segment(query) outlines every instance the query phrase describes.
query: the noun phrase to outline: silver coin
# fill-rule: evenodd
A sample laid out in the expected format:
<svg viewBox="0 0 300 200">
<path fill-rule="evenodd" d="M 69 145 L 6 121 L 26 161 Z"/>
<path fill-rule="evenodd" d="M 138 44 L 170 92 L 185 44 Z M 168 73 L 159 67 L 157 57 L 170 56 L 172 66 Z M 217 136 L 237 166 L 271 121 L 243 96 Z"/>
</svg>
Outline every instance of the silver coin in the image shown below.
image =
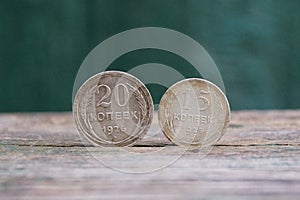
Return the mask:
<svg viewBox="0 0 300 200">
<path fill-rule="evenodd" d="M 127 73 L 116 71 L 108 71 L 97 74 L 90 78 L 81 86 L 76 94 L 73 105 L 73 114 L 79 133 L 95 145 L 106 146 L 128 146 L 133 144 L 144 136 L 150 127 L 153 116 L 153 104 L 151 96 L 144 84 L 135 77 Z"/>
<path fill-rule="evenodd" d="M 230 108 L 226 97 L 222 91 L 215 85 L 209 81 L 197 78 L 192 78 L 180 81 L 171 86 L 162 97 L 159 106 L 158 115 L 160 127 L 167 138 L 172 142 L 178 145 L 191 148 L 196 148 L 202 146 L 215 144 L 222 136 L 230 120 Z"/>
</svg>

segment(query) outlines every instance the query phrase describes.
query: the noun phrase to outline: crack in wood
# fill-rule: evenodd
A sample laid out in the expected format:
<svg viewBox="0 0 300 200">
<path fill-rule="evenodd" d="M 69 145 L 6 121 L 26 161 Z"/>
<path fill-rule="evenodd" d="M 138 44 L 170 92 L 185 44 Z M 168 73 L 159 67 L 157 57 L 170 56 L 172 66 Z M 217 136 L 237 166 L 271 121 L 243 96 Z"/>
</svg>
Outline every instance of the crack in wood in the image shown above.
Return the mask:
<svg viewBox="0 0 300 200">
<path fill-rule="evenodd" d="M 63 145 L 55 144 L 28 144 L 6 143 L 0 143 L 0 145 L 5 146 L 20 146 L 41 147 L 71 147 L 69 148 L 76 147 L 96 147 L 92 145 L 74 144 L 61 144 Z M 274 143 L 275 144 L 216 144 L 212 146 L 217 147 L 242 147 L 261 146 L 300 146 L 300 144 L 294 144 L 282 143 L 278 144 Z M 177 146 L 174 144 L 153 144 L 149 145 L 145 144 L 138 144 L 136 145 L 131 146 L 134 147 L 158 147 Z M 101 147 L 104 148 L 106 147 Z M 118 148 L 120 147 L 115 147 Z"/>
</svg>

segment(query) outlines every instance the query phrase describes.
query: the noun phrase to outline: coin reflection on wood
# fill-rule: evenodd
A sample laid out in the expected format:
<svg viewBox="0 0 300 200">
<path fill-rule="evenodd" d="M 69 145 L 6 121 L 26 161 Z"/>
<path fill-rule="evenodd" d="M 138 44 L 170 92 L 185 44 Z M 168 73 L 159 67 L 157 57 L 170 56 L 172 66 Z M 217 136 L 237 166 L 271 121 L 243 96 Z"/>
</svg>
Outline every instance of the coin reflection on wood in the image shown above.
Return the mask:
<svg viewBox="0 0 300 200">
<path fill-rule="evenodd" d="M 146 134 L 151 124 L 153 116 L 153 103 L 149 92 L 143 83 L 133 76 L 125 72 L 113 71 L 107 71 L 95 75 L 86 81 L 79 89 L 75 97 L 73 105 L 73 114 L 79 133 L 95 145 L 106 146 L 127 146 L 132 145 Z"/>
<path fill-rule="evenodd" d="M 168 89 L 161 99 L 158 112 L 159 122 L 163 132 L 168 139 L 174 143 L 181 146 L 191 148 L 195 148 L 203 146 L 215 144 L 222 136 L 230 120 L 230 111 L 229 104 L 225 95 L 217 86 L 210 82 L 199 78 L 191 78 L 176 83 Z"/>
</svg>

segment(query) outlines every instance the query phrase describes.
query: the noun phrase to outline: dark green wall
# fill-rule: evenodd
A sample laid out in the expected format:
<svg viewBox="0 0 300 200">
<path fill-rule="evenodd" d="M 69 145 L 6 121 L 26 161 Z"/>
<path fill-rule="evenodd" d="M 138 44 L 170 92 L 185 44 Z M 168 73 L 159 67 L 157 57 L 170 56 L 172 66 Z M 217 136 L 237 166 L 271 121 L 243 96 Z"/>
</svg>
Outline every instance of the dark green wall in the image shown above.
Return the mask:
<svg viewBox="0 0 300 200">
<path fill-rule="evenodd" d="M 300 72 L 300 0 L 222 0 L 218 1 L 182 0 L 98 0 L 1 0 L 0 6 L 0 112 L 23 111 L 42 111 L 71 110 L 71 98 L 74 79 L 81 63 L 90 50 L 108 37 L 122 31 L 133 28 L 145 26 L 154 26 L 170 28 L 180 31 L 192 37 L 205 47 L 217 64 L 223 76 L 229 100 L 233 109 L 275 109 L 300 108 L 299 78 Z M 135 56 L 129 56 L 124 65 L 135 61 Z M 146 51 L 142 55 L 149 60 L 153 54 Z"/>
</svg>

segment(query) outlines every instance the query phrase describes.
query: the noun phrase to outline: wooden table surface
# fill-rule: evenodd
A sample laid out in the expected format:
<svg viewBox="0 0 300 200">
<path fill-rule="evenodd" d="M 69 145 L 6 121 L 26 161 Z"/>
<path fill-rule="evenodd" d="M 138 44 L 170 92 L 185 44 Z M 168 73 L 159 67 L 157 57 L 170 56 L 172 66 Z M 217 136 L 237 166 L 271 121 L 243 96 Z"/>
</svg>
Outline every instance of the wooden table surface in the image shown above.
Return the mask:
<svg viewBox="0 0 300 200">
<path fill-rule="evenodd" d="M 0 114 L 0 143 L 1 147 L 0 162 L 0 199 L 63 199 L 96 199 L 105 198 L 162 199 L 259 199 L 300 199 L 300 111 L 243 111 L 233 112 L 231 123 L 224 136 L 211 150 L 205 157 L 199 156 L 199 152 L 188 151 L 172 164 L 168 166 L 150 173 L 137 174 L 120 172 L 103 165 L 91 152 L 97 152 L 99 148 L 95 147 L 86 147 L 87 143 L 81 141 L 74 124 L 71 113 L 37 113 L 15 114 Z M 149 165 L 161 162 L 179 154 L 175 146 L 166 140 L 163 135 L 159 134 L 141 141 L 137 146 L 130 147 L 129 150 L 141 155 L 146 151 L 164 149 L 160 155 L 156 154 L 150 157 L 132 160 L 121 153 L 115 148 L 101 148 L 101 156 L 122 165 L 139 163 L 135 166 Z M 158 125 L 156 121 L 154 127 Z"/>
</svg>

